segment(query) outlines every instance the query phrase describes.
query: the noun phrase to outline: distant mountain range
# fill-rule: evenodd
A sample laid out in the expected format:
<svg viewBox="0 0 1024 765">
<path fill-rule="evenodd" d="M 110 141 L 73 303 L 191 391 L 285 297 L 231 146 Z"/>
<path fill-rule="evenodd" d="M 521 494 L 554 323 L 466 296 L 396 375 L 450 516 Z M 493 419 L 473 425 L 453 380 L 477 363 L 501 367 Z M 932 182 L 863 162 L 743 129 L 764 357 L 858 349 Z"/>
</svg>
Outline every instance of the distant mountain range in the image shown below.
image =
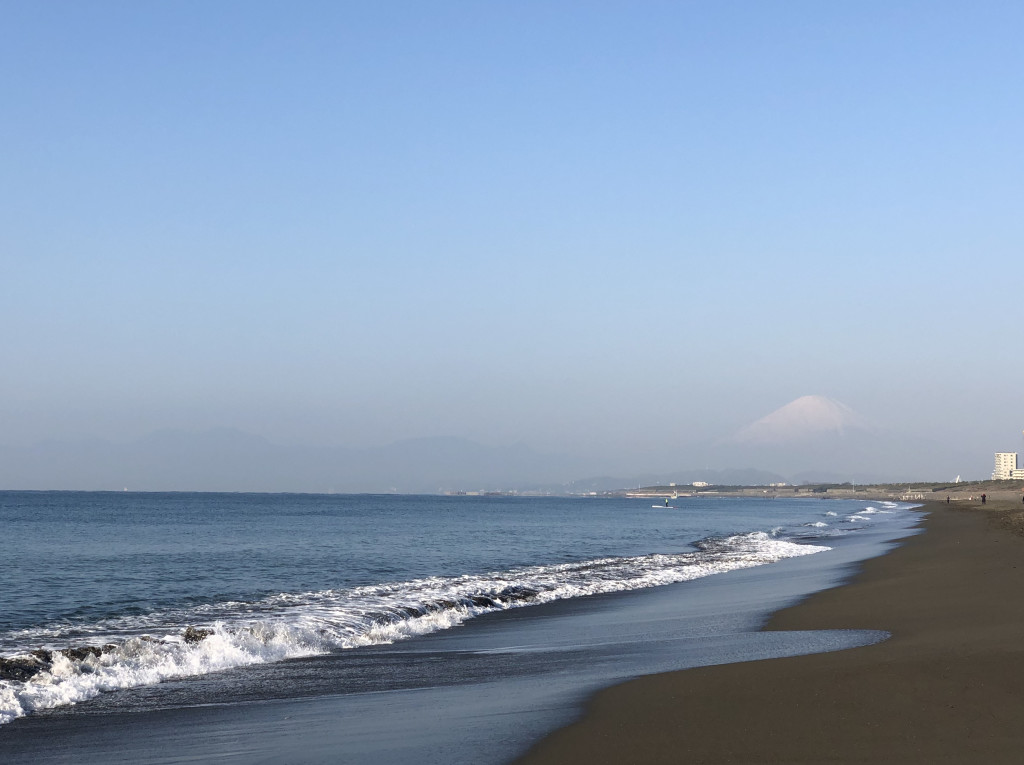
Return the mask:
<svg viewBox="0 0 1024 765">
<path fill-rule="evenodd" d="M 540 484 L 561 484 L 572 477 L 575 466 L 570 459 L 539 453 L 525 446 L 491 447 L 460 438 L 428 438 L 402 441 L 378 448 L 308 447 L 284 446 L 231 428 L 198 433 L 164 430 L 126 444 L 97 440 L 69 442 L 47 441 L 28 448 L 0 447 L 0 488 L 27 489 L 250 491 L 429 493 L 462 490 L 500 490 Z"/>
<path fill-rule="evenodd" d="M 383 447 L 367 449 L 285 446 L 230 428 L 197 433 L 171 430 L 159 431 L 127 444 L 99 440 L 47 441 L 28 448 L 0 447 L 0 489 L 196 491 L 425 493 L 504 490 L 583 493 L 612 491 L 637 486 L 688 484 L 698 481 L 721 485 L 754 485 L 788 480 L 778 472 L 750 469 L 706 469 L 573 479 L 584 471 L 583 465 L 565 456 L 543 454 L 525 446 L 492 447 L 456 437 L 425 438 L 401 441 Z"/>
<path fill-rule="evenodd" d="M 98 440 L 43 442 L 31 447 L 0 446 L 0 489 L 33 489 L 191 491 L 430 493 L 462 491 L 526 491 L 587 493 L 674 483 L 682 487 L 699 480 L 718 485 L 762 485 L 770 483 L 843 482 L 871 483 L 945 478 L 926 460 L 932 449 L 874 428 L 847 406 L 822 396 L 803 396 L 742 428 L 734 436 L 689 451 L 719 469 L 682 469 L 669 473 L 627 474 L 581 478 L 591 471 L 582 460 L 563 455 L 541 453 L 523 444 L 493 447 L 456 437 L 412 439 L 374 448 L 284 446 L 235 429 L 220 429 L 197 433 L 165 429 L 127 444 Z M 948 479 L 963 471 L 947 467 Z"/>
</svg>

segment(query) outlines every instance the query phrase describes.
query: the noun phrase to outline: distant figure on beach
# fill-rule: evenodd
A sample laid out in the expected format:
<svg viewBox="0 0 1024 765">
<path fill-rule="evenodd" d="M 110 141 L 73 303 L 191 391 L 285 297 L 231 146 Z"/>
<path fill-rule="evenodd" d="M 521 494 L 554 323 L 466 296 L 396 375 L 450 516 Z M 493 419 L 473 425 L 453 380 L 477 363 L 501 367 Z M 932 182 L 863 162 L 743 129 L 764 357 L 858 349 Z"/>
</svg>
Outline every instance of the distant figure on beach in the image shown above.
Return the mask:
<svg viewBox="0 0 1024 765">
<path fill-rule="evenodd" d="M 984 492 L 981 496 L 981 500 L 982 504 L 985 504 L 986 502 L 986 495 Z"/>
<path fill-rule="evenodd" d="M 950 502 L 950 497 L 951 496 L 947 495 L 946 500 L 947 504 L 951 503 Z"/>
</svg>

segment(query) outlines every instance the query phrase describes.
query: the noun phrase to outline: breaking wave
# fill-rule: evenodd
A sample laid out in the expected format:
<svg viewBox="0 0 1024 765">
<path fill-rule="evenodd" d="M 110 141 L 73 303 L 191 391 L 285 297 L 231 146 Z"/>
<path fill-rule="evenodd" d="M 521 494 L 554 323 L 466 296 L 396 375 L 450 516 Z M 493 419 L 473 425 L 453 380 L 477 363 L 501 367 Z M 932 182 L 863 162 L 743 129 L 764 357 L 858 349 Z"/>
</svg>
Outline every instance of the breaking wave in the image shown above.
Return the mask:
<svg viewBox="0 0 1024 765">
<path fill-rule="evenodd" d="M 486 613 L 566 599 L 666 585 L 828 550 L 825 546 L 792 543 L 762 531 L 701 541 L 692 552 L 608 558 L 449 577 L 434 577 L 344 589 L 279 594 L 251 602 L 222 602 L 106 620 L 87 625 L 58 624 L 0 634 L 5 657 L 0 659 L 0 725 L 35 711 L 72 704 L 108 692 L 249 665 L 337 652 L 356 647 L 388 643 L 449 628 Z"/>
</svg>

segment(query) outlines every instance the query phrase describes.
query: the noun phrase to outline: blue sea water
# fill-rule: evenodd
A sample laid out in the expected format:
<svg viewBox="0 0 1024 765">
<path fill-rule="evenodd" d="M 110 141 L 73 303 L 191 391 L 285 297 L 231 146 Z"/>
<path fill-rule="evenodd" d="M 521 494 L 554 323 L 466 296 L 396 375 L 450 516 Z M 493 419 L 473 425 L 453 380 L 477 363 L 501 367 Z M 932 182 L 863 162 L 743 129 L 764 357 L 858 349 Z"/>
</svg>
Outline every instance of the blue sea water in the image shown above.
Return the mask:
<svg viewBox="0 0 1024 765">
<path fill-rule="evenodd" d="M 906 505 L 842 500 L 679 498 L 672 509 L 651 507 L 651 499 L 143 493 L 0 492 L 0 524 L 7 542 L 0 557 L 0 656 L 29 671 L 0 679 L 0 737 L 27 725 L 75 726 L 84 715 L 117 717 L 216 706 L 222 716 L 242 702 L 273 716 L 281 700 L 318 699 L 301 713 L 312 728 L 325 724 L 324 709 L 343 710 L 351 737 L 340 745 L 337 732 L 327 737 L 333 761 L 431 761 L 424 751 L 442 752 L 437 762 L 483 762 L 473 736 L 494 729 L 493 717 L 473 730 L 469 708 L 505 715 L 508 745 L 492 757 L 499 763 L 567 715 L 580 694 L 627 676 L 691 665 L 829 649 L 878 640 L 877 634 L 779 636 L 755 632 L 767 610 L 840 579 L 851 562 L 878 553 L 909 530 L 915 518 Z M 464 726 L 459 751 L 451 752 L 431 741 L 420 714 L 424 704 Z M 383 724 L 389 714 L 410 727 L 400 747 L 395 744 L 396 720 Z M 46 759 L 22 736 L 17 750 Z M 557 705 L 559 714 L 536 715 L 536 704 Z M 252 761 L 237 752 L 220 752 L 229 761 Z M 337 759 L 339 745 L 352 759 Z"/>
</svg>

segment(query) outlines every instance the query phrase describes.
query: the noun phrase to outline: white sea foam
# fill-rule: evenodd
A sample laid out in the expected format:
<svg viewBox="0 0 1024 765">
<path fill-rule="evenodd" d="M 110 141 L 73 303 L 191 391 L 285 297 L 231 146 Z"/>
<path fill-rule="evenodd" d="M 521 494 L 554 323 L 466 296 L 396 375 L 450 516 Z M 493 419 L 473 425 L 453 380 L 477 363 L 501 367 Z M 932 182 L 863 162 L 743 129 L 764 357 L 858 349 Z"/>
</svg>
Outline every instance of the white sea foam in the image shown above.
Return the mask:
<svg viewBox="0 0 1024 765">
<path fill-rule="evenodd" d="M 702 541 L 695 552 L 590 560 L 455 577 L 436 577 L 339 590 L 280 594 L 252 603 L 228 602 L 104 621 L 90 626 L 57 625 L 2 635 L 7 646 L 14 640 L 23 647 L 13 654 L 28 657 L 28 651 L 39 646 L 104 645 L 103 653 L 79 659 L 53 652 L 51 664 L 26 681 L 0 680 L 0 725 L 34 711 L 66 705 L 92 698 L 103 692 L 153 684 L 170 679 L 210 673 L 229 668 L 333 652 L 361 646 L 388 643 L 452 627 L 483 613 L 564 599 L 665 585 L 828 550 L 825 546 L 795 544 L 761 532 Z M 212 631 L 205 639 L 188 643 L 183 636 L 184 627 L 199 624 Z"/>
<path fill-rule="evenodd" d="M 804 525 L 808 527 L 821 528 L 826 528 L 830 525 L 824 522 L 819 521 L 805 524 Z"/>
</svg>

